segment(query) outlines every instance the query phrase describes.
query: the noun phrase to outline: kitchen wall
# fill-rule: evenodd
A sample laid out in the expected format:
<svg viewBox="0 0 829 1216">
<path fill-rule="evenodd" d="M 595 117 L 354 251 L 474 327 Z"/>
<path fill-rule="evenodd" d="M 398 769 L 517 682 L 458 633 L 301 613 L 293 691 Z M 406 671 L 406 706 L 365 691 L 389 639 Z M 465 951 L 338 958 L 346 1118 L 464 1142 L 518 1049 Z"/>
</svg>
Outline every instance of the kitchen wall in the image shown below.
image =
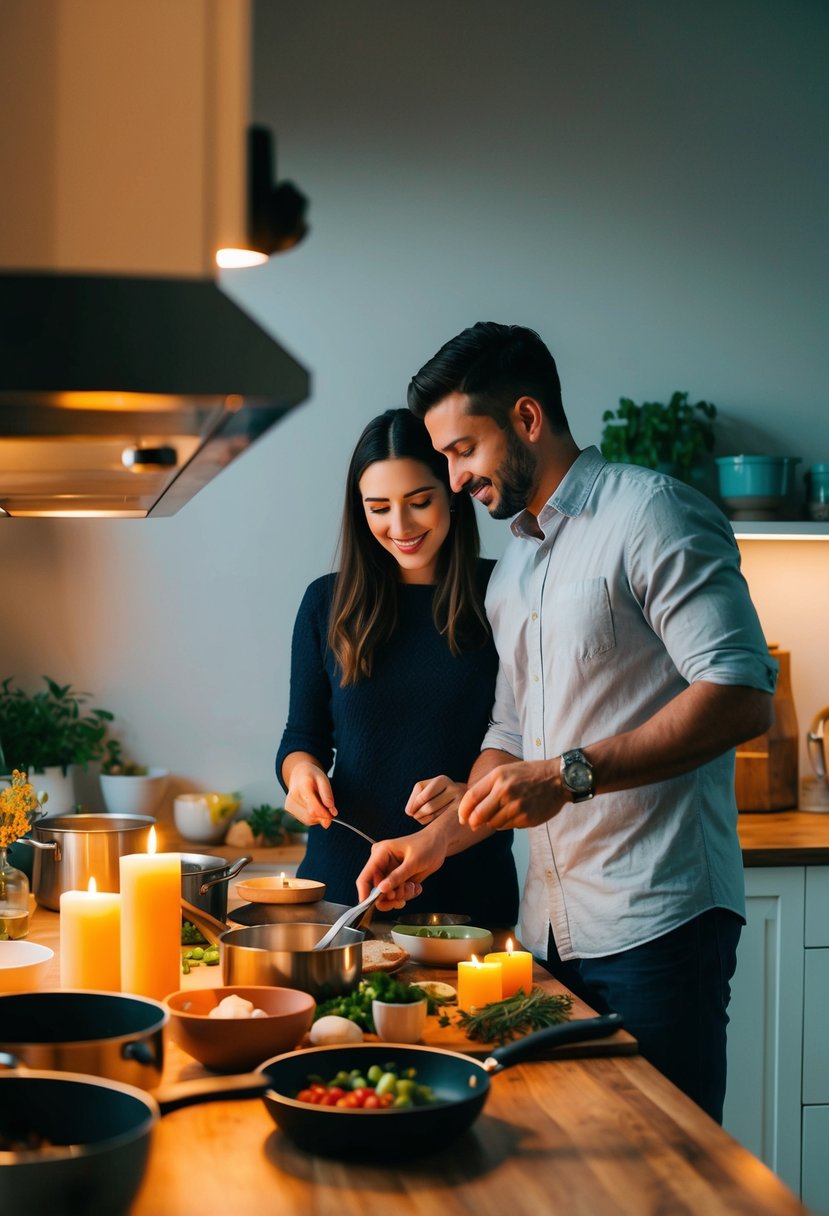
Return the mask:
<svg viewBox="0 0 829 1216">
<path fill-rule="evenodd" d="M 826 139 L 829 8 L 812 0 L 586 0 L 578 6 L 561 0 L 422 0 L 415 6 L 379 0 L 307 0 L 302 6 L 261 0 L 256 9 L 253 116 L 277 131 L 279 174 L 294 179 L 311 198 L 311 235 L 303 245 L 258 270 L 225 273 L 221 285 L 314 371 L 314 396 L 172 518 L 143 521 L 17 521 L 3 523 L 0 671 L 34 687 L 43 673 L 74 683 L 116 714 L 127 749 L 138 761 L 170 765 L 178 786 L 241 790 L 247 803 L 280 799 L 271 768 L 287 707 L 290 631 L 305 583 L 332 567 L 347 454 L 367 418 L 404 400 L 406 381 L 443 341 L 479 318 L 518 322 L 537 327 L 558 358 L 572 429 L 582 446 L 599 441 L 602 411 L 625 397 L 664 400 L 676 388 L 718 404 L 723 452 L 762 447 L 810 460 L 829 460 L 826 414 Z M 770 639 L 791 650 L 802 733 L 815 709 L 829 701 L 829 544 L 747 541 L 745 570 Z M 507 529 L 483 517 L 486 552 L 499 554 Z"/>
</svg>

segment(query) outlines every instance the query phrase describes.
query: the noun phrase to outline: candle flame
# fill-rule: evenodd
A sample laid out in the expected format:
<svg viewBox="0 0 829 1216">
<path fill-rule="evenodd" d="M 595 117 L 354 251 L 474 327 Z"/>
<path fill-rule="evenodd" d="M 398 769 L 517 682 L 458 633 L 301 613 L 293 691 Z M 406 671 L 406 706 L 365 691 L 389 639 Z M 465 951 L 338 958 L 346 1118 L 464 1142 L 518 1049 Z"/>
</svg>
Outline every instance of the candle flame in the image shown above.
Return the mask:
<svg viewBox="0 0 829 1216">
<path fill-rule="evenodd" d="M 513 953 L 513 941 L 511 937 L 508 937 L 506 945 L 507 953 Z"/>
<path fill-rule="evenodd" d="M 470 960 L 475 967 L 481 966 L 481 960 L 473 953 Z"/>
<path fill-rule="evenodd" d="M 88 883 L 88 893 L 97 893 L 97 888 L 96 881 L 94 877 L 95 876 L 91 876 Z"/>
<path fill-rule="evenodd" d="M 157 849 L 156 831 L 154 826 L 150 828 L 148 839 L 148 845 L 147 852 L 150 854 L 155 854 Z"/>
</svg>

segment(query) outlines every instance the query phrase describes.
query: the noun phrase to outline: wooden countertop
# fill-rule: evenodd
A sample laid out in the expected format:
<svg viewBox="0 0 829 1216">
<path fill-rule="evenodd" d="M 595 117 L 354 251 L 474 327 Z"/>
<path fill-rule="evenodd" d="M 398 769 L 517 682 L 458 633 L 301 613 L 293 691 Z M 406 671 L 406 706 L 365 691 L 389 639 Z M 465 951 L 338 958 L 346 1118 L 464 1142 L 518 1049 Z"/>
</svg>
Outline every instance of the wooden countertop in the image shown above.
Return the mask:
<svg viewBox="0 0 829 1216">
<path fill-rule="evenodd" d="M 258 1216 L 275 1209 L 285 1216 L 361 1216 L 369 1203 L 388 1216 L 417 1216 L 437 1210 L 444 1216 L 511 1212 L 512 1216 L 533 1216 L 553 1208 L 579 1216 L 643 1216 L 654 1213 L 716 1216 L 808 1216 L 807 1210 L 761 1162 L 752 1156 L 637 1054 L 594 1055 L 588 1058 L 546 1060 L 513 1066 L 494 1077 L 486 1106 L 470 1130 L 441 1151 L 408 1164 L 355 1165 L 310 1156 L 294 1148 L 275 1125 L 262 1101 L 226 1102 L 181 1109 L 162 1118 L 155 1127 L 148 1169 L 130 1216 L 227 1216 Z M 203 1074 L 203 1070 L 170 1041 L 166 1049 L 164 1082 Z M 59 948 L 59 914 L 38 908 L 33 917 L 30 939 Z M 200 968 L 185 978 L 199 984 L 220 982 L 217 968 Z M 59 982 L 57 954 L 48 983 Z"/>
<path fill-rule="evenodd" d="M 742 848 L 744 866 L 749 867 L 796 865 L 829 865 L 829 814 L 793 810 L 778 812 L 741 812 L 738 817 L 738 832 Z"/>
</svg>

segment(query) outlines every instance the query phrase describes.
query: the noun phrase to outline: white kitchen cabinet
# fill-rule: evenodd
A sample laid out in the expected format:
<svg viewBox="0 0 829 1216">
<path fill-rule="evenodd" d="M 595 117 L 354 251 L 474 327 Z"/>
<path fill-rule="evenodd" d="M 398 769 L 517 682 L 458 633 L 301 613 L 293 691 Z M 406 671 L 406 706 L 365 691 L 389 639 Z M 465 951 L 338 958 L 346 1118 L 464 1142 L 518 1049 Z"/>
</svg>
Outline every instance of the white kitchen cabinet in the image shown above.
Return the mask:
<svg viewBox="0 0 829 1216">
<path fill-rule="evenodd" d="M 829 1053 L 826 1046 L 826 1011 L 829 1006 L 829 866 L 795 866 L 746 869 L 747 923 L 741 937 L 736 975 L 733 982 L 728 1045 L 728 1088 L 724 1116 L 724 1127 L 764 1162 L 816 1213 L 829 1214 Z"/>
<path fill-rule="evenodd" d="M 775 867 L 746 869 L 747 924 L 742 931 L 729 1011 L 728 1050 L 728 1084 L 723 1123 L 726 1130 L 769 1166 L 798 1195 L 801 1187 L 801 1069 L 804 968 L 804 941 L 805 867 Z"/>
</svg>

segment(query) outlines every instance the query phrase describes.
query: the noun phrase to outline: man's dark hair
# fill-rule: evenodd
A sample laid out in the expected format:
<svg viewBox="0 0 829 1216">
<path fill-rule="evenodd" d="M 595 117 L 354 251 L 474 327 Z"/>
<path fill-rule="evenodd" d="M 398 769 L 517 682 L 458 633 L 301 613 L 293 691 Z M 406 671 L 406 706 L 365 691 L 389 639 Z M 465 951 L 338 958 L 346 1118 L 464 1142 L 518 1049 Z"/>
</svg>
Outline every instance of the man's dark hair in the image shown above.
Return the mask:
<svg viewBox="0 0 829 1216">
<path fill-rule="evenodd" d="M 471 413 L 491 416 L 501 428 L 506 425 L 507 413 L 520 396 L 530 396 L 539 401 L 554 432 L 568 432 L 569 428 L 562 404 L 560 382 L 554 358 L 537 333 L 526 327 L 489 322 L 478 322 L 447 342 L 411 379 L 407 392 L 408 407 L 418 417 L 424 419 L 430 408 L 455 391 L 469 396 Z"/>
</svg>

